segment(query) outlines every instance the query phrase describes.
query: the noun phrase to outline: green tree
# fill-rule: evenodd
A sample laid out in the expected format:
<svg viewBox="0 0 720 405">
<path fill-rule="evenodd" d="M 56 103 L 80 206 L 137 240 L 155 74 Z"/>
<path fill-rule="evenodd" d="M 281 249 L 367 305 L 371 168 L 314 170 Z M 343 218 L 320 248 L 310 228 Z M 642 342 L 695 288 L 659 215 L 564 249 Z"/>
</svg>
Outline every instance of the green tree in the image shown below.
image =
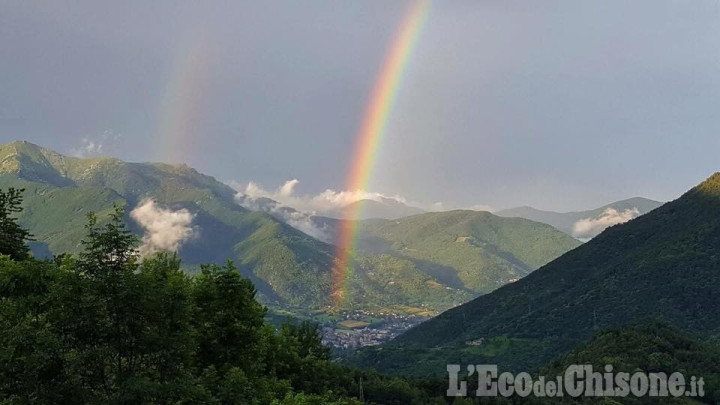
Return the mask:
<svg viewBox="0 0 720 405">
<path fill-rule="evenodd" d="M 107 223 L 99 225 L 95 215 L 90 215 L 84 252 L 77 257 L 59 254 L 54 261 L 14 260 L 8 255 L 0 256 L 0 403 L 76 404 L 195 403 L 222 404 L 358 404 L 357 397 L 364 387 L 364 397 L 373 403 L 426 404 L 426 392 L 406 380 L 348 368 L 331 362 L 329 350 L 322 345 L 317 325 L 311 323 L 285 324 L 278 330 L 264 320 L 266 309 L 255 299 L 256 289 L 229 261 L 225 266 L 204 265 L 196 278 L 182 272 L 180 261 L 175 254 L 160 253 L 139 263 L 135 249 L 136 239 L 125 229 L 123 209 L 117 207 Z"/>
<path fill-rule="evenodd" d="M 262 334 L 261 329 L 264 323 L 265 308 L 255 300 L 256 290 L 249 280 L 241 276 L 232 263 L 228 262 L 225 266 L 209 265 L 202 266 L 201 273 L 196 279 L 194 291 L 195 313 L 194 321 L 198 348 L 196 355 L 196 362 L 201 369 L 213 365 L 221 374 L 233 367 L 238 367 L 248 375 L 256 374 L 261 367 L 258 356 Z"/>
<path fill-rule="evenodd" d="M 64 393 L 63 386 L 62 359 L 59 354 L 60 343 L 46 315 L 48 309 L 52 302 L 49 296 L 49 289 L 55 278 L 54 266 L 49 263 L 30 260 L 14 261 L 7 257 L 0 257 L 0 398 L 33 398 L 36 403 L 60 403 Z"/>
<path fill-rule="evenodd" d="M 296 323 L 286 323 L 283 327 L 287 329 L 287 333 L 294 337 L 298 342 L 298 355 L 303 358 L 312 356 L 317 359 L 324 360 L 330 360 L 330 349 L 322 344 L 322 336 L 318 329 L 318 324 L 308 321 L 303 321 L 298 324 Z"/>
<path fill-rule="evenodd" d="M 15 260 L 26 260 L 29 256 L 29 248 L 26 243 L 33 240 L 29 231 L 22 228 L 18 223 L 15 214 L 22 212 L 22 194 L 25 189 L 16 189 L 11 187 L 5 192 L 0 189 L 0 254 L 8 255 Z"/>
<path fill-rule="evenodd" d="M 116 206 L 107 223 L 102 226 L 98 225 L 95 214 L 88 214 L 87 237 L 83 242 L 85 250 L 80 255 L 75 267 L 78 278 L 73 280 L 80 296 L 84 297 L 81 301 L 89 304 L 94 311 L 91 314 L 102 327 L 97 333 L 92 335 L 96 340 L 87 341 L 91 363 L 96 365 L 93 376 L 100 379 L 108 400 L 115 398 L 127 391 L 125 384 L 130 382 L 141 365 L 142 346 L 141 337 L 146 326 L 142 306 L 142 293 L 136 271 L 138 270 L 136 246 L 138 241 L 126 228 L 124 221 L 124 208 Z"/>
<path fill-rule="evenodd" d="M 190 367 L 193 351 L 193 328 L 192 324 L 194 307 L 192 292 L 193 285 L 191 279 L 180 267 L 180 261 L 176 255 L 162 252 L 149 259 L 145 259 L 140 267 L 138 275 L 141 301 L 141 309 L 144 325 L 139 348 L 144 355 L 142 375 L 155 386 L 155 403 L 171 403 L 179 392 L 186 392 L 188 386 L 187 381 L 192 380 L 192 371 Z"/>
<path fill-rule="evenodd" d="M 114 210 L 110 216 L 110 220 L 105 226 L 99 226 L 97 216 L 93 213 L 88 213 L 87 236 L 82 242 L 85 251 L 80 254 L 80 270 L 89 277 L 102 281 L 115 283 L 120 281 L 122 275 L 134 271 L 137 267 L 136 261 L 137 257 L 137 240 L 126 227 L 123 219 L 124 215 L 124 207 L 114 206 Z"/>
</svg>

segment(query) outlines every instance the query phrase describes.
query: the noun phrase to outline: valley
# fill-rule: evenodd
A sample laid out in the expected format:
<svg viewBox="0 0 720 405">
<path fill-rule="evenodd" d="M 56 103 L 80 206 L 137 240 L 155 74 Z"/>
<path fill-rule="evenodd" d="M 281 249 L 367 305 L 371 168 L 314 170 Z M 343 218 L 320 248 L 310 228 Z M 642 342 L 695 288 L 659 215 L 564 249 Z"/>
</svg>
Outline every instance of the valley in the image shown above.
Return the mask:
<svg viewBox="0 0 720 405">
<path fill-rule="evenodd" d="M 373 1 L 0 1 L 0 405 L 720 405 L 720 160 L 720 0 L 506 1 L 377 0 Z"/>
<path fill-rule="evenodd" d="M 715 174 L 674 201 L 664 204 L 633 199 L 572 216 L 601 219 L 608 211 L 644 205 L 650 212 L 612 225 L 584 244 L 550 225 L 515 216 L 503 217 L 482 211 L 460 210 L 416 213 L 402 218 L 353 220 L 314 216 L 303 217 L 324 228 L 331 241 L 350 220 L 358 231 L 341 303 L 331 301 L 331 275 L 336 247 L 299 230 L 275 209 L 249 210 L 233 189 L 188 167 L 152 163 L 128 163 L 113 159 L 74 159 L 25 142 L 0 145 L 0 188 L 23 188 L 24 202 L 18 221 L 36 236 L 29 246 L 38 259 L 52 257 L 60 251 L 82 255 L 89 212 L 98 227 L 121 221 L 128 224 L 128 237 L 141 243 L 139 251 L 159 252 L 169 245 L 177 249 L 174 258 L 190 280 L 206 277 L 209 270 L 229 259 L 248 283 L 265 319 L 278 334 L 301 325 L 316 325 L 318 342 L 340 363 L 390 374 L 427 378 L 438 377 L 450 361 L 486 361 L 510 370 L 552 369 L 559 356 L 581 356 L 597 362 L 595 351 L 612 350 L 606 334 L 618 333 L 633 339 L 652 339 L 656 336 L 689 345 L 697 352 L 716 350 L 695 342 L 685 331 L 713 340 L 718 337 L 717 301 L 713 297 L 717 281 L 717 259 L 720 174 Z M 171 217 L 172 227 L 158 226 Z M 75 260 L 72 256 L 55 257 L 59 261 Z M 143 222 L 148 215 L 154 218 L 154 223 Z M 276 203 L 267 199 L 266 206 L 275 207 Z M 166 245 L 153 245 L 160 238 Z M 659 322 L 646 329 L 646 322 Z"/>
<path fill-rule="evenodd" d="M 388 342 L 409 329 L 431 318 L 438 314 L 423 308 L 400 306 L 371 310 L 340 310 L 329 308 L 325 310 L 309 311 L 299 310 L 292 311 L 276 308 L 269 308 L 267 319 L 275 325 L 280 325 L 288 320 L 293 322 L 304 321 L 309 321 L 317 324 L 323 336 L 323 342 L 338 353 L 352 349 L 369 346 L 377 346 Z"/>
</svg>

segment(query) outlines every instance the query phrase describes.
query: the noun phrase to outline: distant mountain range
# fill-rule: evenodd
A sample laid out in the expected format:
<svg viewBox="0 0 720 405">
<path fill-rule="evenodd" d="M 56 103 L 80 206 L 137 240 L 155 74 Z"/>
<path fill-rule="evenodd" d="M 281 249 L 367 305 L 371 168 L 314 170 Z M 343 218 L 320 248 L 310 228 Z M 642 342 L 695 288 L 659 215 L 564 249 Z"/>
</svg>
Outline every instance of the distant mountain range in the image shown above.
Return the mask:
<svg viewBox="0 0 720 405">
<path fill-rule="evenodd" d="M 410 206 L 395 199 L 382 197 L 377 200 L 365 199 L 350 204 L 337 211 L 326 213 L 325 215 L 333 218 L 344 219 L 396 219 L 426 212 L 419 208 Z M 345 218 L 345 212 L 358 212 L 359 216 L 355 218 Z"/>
<path fill-rule="evenodd" d="M 355 358 L 356 362 L 386 371 L 421 374 L 442 374 L 447 363 L 499 364 L 503 369 L 531 370 L 592 337 L 595 332 L 649 319 L 658 320 L 706 338 L 720 336 L 720 301 L 717 297 L 720 287 L 720 173 L 716 173 L 678 199 L 624 224 L 611 227 L 589 242 L 565 254 L 522 279 L 446 312 L 410 330 L 384 347 L 366 350 Z"/>
<path fill-rule="evenodd" d="M 19 221 L 35 235 L 34 253 L 39 256 L 80 252 L 87 212 L 96 211 L 101 221 L 106 219 L 114 203 L 126 207 L 128 224 L 139 237 L 146 231 L 131 213 L 149 199 L 168 214 L 185 213 L 193 220 L 182 231 L 193 235 L 179 244 L 179 254 L 190 272 L 203 263 L 233 261 L 255 284 L 265 303 L 282 308 L 320 309 L 330 304 L 331 273 L 335 251 L 331 244 L 339 219 L 313 217 L 266 199 L 252 207 L 240 199 L 232 188 L 187 166 L 156 163 L 131 163 L 109 158 L 85 159 L 65 156 L 25 141 L 0 145 L 0 188 L 15 187 L 25 188 L 25 209 Z M 392 308 L 396 306 L 410 306 L 426 311 L 439 311 L 455 306 L 524 276 L 543 264 L 577 246 L 577 242 L 547 225 L 526 220 L 501 218 L 487 213 L 458 211 L 442 213 L 423 213 L 403 219 L 361 221 L 360 242 L 347 288 L 347 305 L 353 308 Z M 384 206 L 407 209 L 383 201 Z"/>
<path fill-rule="evenodd" d="M 591 210 L 571 212 L 560 212 L 546 211 L 527 206 L 513 208 L 495 212 L 496 215 L 503 217 L 518 217 L 548 224 L 572 236 L 582 239 L 589 239 L 596 236 L 609 226 L 624 222 L 635 217 L 645 214 L 661 206 L 662 202 L 640 197 L 636 197 L 619 201 Z"/>
</svg>

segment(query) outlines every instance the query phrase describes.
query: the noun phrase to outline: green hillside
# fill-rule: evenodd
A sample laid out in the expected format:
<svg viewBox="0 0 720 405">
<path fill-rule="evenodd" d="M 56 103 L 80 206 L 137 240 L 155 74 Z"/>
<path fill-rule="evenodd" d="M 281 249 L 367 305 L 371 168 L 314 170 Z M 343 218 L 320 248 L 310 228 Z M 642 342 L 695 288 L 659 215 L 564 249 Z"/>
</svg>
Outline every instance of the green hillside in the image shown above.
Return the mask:
<svg viewBox="0 0 720 405">
<path fill-rule="evenodd" d="M 386 370 L 441 374 L 447 361 L 469 360 L 496 364 L 513 369 L 537 367 L 591 337 L 595 331 L 615 327 L 647 318 L 660 319 L 680 328 L 704 336 L 720 335 L 720 301 L 717 297 L 720 280 L 720 175 L 719 172 L 678 199 L 625 224 L 611 227 L 591 241 L 571 251 L 519 281 L 446 312 L 410 330 L 383 348 L 365 351 L 356 361 L 366 365 L 373 365 Z M 467 344 L 481 339 L 484 343 L 480 345 Z M 424 370 L 414 367 L 422 360 Z"/>
<path fill-rule="evenodd" d="M 282 305 L 299 304 L 311 306 L 324 306 L 326 294 L 317 293 L 329 284 L 327 280 L 333 251 L 332 247 L 309 237 L 266 214 L 248 211 L 234 202 L 234 190 L 227 186 L 186 166 L 146 163 L 128 163 L 113 158 L 85 159 L 67 157 L 26 142 L 16 142 L 0 146 L 0 187 L 4 188 L 12 186 L 25 188 L 25 211 L 20 219 L 22 224 L 30 229 L 38 241 L 53 253 L 78 252 L 88 211 L 96 211 L 102 219 L 109 212 L 113 204 L 126 205 L 131 209 L 141 200 L 150 197 L 168 208 L 185 208 L 195 215 L 193 223 L 199 234 L 181 247 L 180 255 L 191 270 L 202 262 L 223 262 L 230 258 L 255 282 L 267 302 Z M 293 280 L 300 285 L 271 288 L 269 283 L 276 279 Z M 138 235 L 143 232 L 131 218 L 125 219 Z"/>
<path fill-rule="evenodd" d="M 502 218 L 483 211 L 457 211 L 427 213 L 394 220 L 370 220 L 362 222 L 359 231 L 359 249 L 370 252 L 390 254 L 413 262 L 417 267 L 434 276 L 446 284 L 478 293 L 487 293 L 501 286 L 519 279 L 566 252 L 580 245 L 578 241 L 544 224 L 518 218 Z"/>
<path fill-rule="evenodd" d="M 84 159 L 65 156 L 26 142 L 0 145 L 0 188 L 16 187 L 25 189 L 25 209 L 20 219 L 22 225 L 30 229 L 38 240 L 31 245 L 36 256 L 79 252 L 88 212 L 96 212 L 101 221 L 108 216 L 114 204 L 125 206 L 128 213 L 146 198 L 153 198 L 160 206 L 172 209 L 186 209 L 194 215 L 192 224 L 196 235 L 181 246 L 179 254 L 189 271 L 195 271 L 200 263 L 234 261 L 241 271 L 254 282 L 266 303 L 283 308 L 308 310 L 326 307 L 330 302 L 330 272 L 335 252 L 334 247 L 310 237 L 267 213 L 250 211 L 237 204 L 234 190 L 211 177 L 202 174 L 187 166 L 152 163 L 131 163 L 109 158 Z M 445 310 L 522 276 L 574 246 L 549 227 L 522 220 L 494 220 L 482 222 L 473 219 L 455 220 L 454 216 L 471 214 L 446 213 L 420 216 L 426 220 L 399 221 L 406 229 L 395 229 L 392 221 L 381 225 L 370 220 L 364 231 L 365 237 L 380 238 L 396 246 L 385 251 L 362 250 L 357 254 L 353 272 L 347 287 L 349 308 L 391 308 L 395 306 L 407 306 L 433 312 Z M 127 214 L 126 221 L 135 234 L 141 235 L 144 230 Z M 436 252 L 432 254 L 414 253 L 400 246 Z M 412 240 L 392 239 L 407 230 Z M 537 246 L 546 246 L 533 254 L 534 247 L 526 244 L 532 242 Z M 426 226 L 434 228 L 437 235 L 431 235 Z M 485 227 L 500 227 L 502 232 L 493 231 Z M 466 234 L 473 237 L 456 242 Z"/>
</svg>

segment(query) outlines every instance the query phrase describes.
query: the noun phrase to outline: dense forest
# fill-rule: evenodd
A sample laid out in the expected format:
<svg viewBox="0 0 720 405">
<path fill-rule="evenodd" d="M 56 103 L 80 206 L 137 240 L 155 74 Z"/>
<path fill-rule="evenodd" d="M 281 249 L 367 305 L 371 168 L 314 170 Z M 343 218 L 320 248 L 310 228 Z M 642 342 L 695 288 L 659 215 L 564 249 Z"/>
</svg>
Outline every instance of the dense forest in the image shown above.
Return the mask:
<svg viewBox="0 0 720 405">
<path fill-rule="evenodd" d="M 18 225 L 15 216 L 21 209 L 21 190 L 11 189 L 0 194 L 0 393 L 2 403 L 78 404 L 89 403 L 349 404 L 358 403 L 360 398 L 371 403 L 398 404 L 432 402 L 419 383 L 414 386 L 407 381 L 349 368 L 331 362 L 329 349 L 323 347 L 316 326 L 309 323 L 287 323 L 277 328 L 264 321 L 266 309 L 255 300 L 256 290 L 249 280 L 241 276 L 232 264 L 203 266 L 199 275 L 192 277 L 182 271 L 180 262 L 174 255 L 163 253 L 142 260 L 136 251 L 137 241 L 124 226 L 124 210 L 117 206 L 111 217 L 101 225 L 93 214 L 89 216 L 83 252 L 76 256 L 61 255 L 52 260 L 39 261 L 32 258 L 26 243 L 33 237 Z"/>
</svg>

